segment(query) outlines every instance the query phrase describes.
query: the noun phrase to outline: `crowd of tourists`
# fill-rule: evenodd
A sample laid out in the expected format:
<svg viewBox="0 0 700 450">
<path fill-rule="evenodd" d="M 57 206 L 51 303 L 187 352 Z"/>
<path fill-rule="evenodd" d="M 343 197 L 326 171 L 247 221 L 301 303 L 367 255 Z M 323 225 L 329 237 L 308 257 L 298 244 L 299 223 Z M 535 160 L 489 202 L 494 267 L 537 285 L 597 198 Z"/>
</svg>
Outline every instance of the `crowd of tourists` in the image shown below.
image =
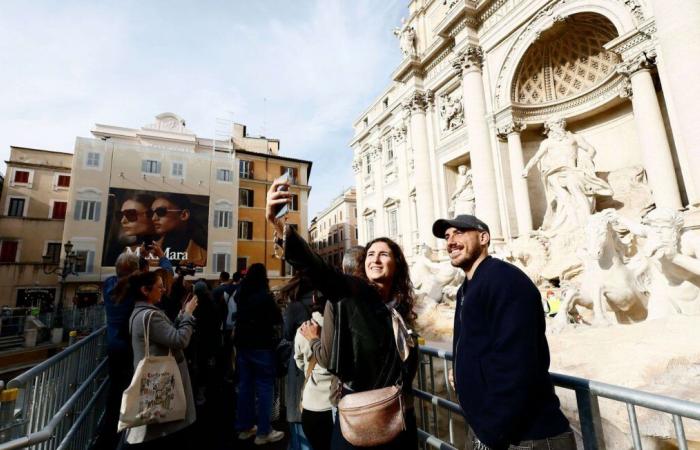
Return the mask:
<svg viewBox="0 0 700 450">
<path fill-rule="evenodd" d="M 274 231 L 275 244 L 295 270 L 294 278 L 273 296 L 264 264 L 252 264 L 244 274 L 221 272 L 218 286 L 212 289 L 205 280 L 192 281 L 181 271 L 175 271 L 156 243 L 146 250 L 160 258 L 157 271 L 131 251 L 118 256 L 115 275 L 104 282 L 104 294 L 108 320 L 109 369 L 111 383 L 102 438 L 106 448 L 197 448 L 191 425 L 197 420 L 197 408 L 218 394 L 222 382 L 235 383 L 237 396 L 234 428 L 238 439 L 263 445 L 284 439 L 285 432 L 271 428 L 272 409 L 278 399 L 285 405 L 290 450 L 356 449 L 418 449 L 419 442 L 411 388 L 419 365 L 413 291 L 408 264 L 399 244 L 384 236 L 345 251 L 341 271 L 326 263 L 278 212 L 290 199 L 285 179 L 277 179 L 268 190 L 266 216 Z M 454 364 L 451 378 L 467 423 L 467 449 L 576 449 L 572 430 L 560 409 L 549 374 L 549 350 L 545 335 L 545 316 L 539 291 L 520 269 L 488 255 L 490 240 L 489 226 L 471 214 L 435 221 L 432 234 L 445 241 L 451 264 L 465 272 L 465 281 L 458 291 L 453 340 Z M 171 392 L 161 392 L 152 379 L 161 370 L 178 386 Z M 165 365 L 170 360 L 172 369 L 144 369 L 147 364 Z M 280 400 L 279 380 L 285 383 Z M 154 404 L 164 407 L 153 413 Z"/>
</svg>

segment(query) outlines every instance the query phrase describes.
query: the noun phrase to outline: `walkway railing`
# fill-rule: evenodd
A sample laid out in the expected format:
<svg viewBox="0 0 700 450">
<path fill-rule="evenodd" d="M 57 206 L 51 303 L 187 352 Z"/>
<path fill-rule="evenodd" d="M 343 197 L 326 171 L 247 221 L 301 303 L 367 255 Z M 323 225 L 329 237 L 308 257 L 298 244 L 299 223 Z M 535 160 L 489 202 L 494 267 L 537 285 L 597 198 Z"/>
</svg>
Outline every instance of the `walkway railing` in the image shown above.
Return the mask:
<svg viewBox="0 0 700 450">
<path fill-rule="evenodd" d="M 18 449 L 31 446 L 36 449 L 88 449 L 95 435 L 104 407 L 107 383 L 106 338 L 106 327 L 102 327 L 88 336 L 12 380 L 0 394 L 0 411 L 5 414 L 0 416 L 0 450 Z"/>
<path fill-rule="evenodd" d="M 646 408 L 671 415 L 674 426 L 678 449 L 687 450 L 688 446 L 683 423 L 683 418 L 700 421 L 700 404 L 678 399 L 566 375 L 550 373 L 554 386 L 575 391 L 582 440 L 585 450 L 594 450 L 605 449 L 605 444 L 598 402 L 598 398 L 604 398 L 625 404 L 628 414 L 631 440 L 635 450 L 642 450 L 642 441 L 636 413 L 636 407 Z M 454 394 L 447 378 L 452 359 L 452 352 L 424 346 L 421 349 L 421 359 L 418 377 L 418 388 L 414 390 L 415 396 L 421 400 L 421 407 L 419 413 L 419 436 L 426 445 L 442 450 L 460 448 L 466 436 L 466 428 L 462 419 L 463 413 L 459 405 L 452 400 Z M 438 408 L 446 411 L 442 416 L 447 418 L 447 441 L 440 440 L 440 416 Z M 436 395 L 438 387 L 445 389 L 447 399 Z M 440 385 L 436 384 L 436 366 L 441 368 Z M 439 366 L 435 364 L 434 359 L 440 360 Z"/>
</svg>

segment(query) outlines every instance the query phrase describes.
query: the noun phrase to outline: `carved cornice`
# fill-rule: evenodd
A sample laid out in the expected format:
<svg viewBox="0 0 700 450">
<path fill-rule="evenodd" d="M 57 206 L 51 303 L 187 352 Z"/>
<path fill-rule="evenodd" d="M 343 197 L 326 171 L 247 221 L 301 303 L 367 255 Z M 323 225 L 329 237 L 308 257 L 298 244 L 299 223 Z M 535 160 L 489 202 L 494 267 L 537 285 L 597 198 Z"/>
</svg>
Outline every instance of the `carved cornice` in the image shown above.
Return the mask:
<svg viewBox="0 0 700 450">
<path fill-rule="evenodd" d="M 616 72 L 629 77 L 640 71 L 649 70 L 656 64 L 656 51 L 649 51 L 647 52 L 643 52 L 628 60 L 623 61 L 616 66 Z"/>
<path fill-rule="evenodd" d="M 497 128 L 497 135 L 499 139 L 503 140 L 507 140 L 507 135 L 514 133 L 518 134 L 525 130 L 527 126 L 525 123 L 519 120 L 512 120 L 512 121 L 504 125 Z"/>
<path fill-rule="evenodd" d="M 432 91 L 423 92 L 423 91 L 416 90 L 404 101 L 404 107 L 409 113 L 416 112 L 420 111 L 425 112 L 433 100 L 433 95 Z"/>
<path fill-rule="evenodd" d="M 471 70 L 481 70 L 483 66 L 484 56 L 482 48 L 479 46 L 470 44 L 464 49 L 459 52 L 456 57 L 453 58 L 452 63 L 453 68 L 459 77 L 466 71 Z"/>
</svg>

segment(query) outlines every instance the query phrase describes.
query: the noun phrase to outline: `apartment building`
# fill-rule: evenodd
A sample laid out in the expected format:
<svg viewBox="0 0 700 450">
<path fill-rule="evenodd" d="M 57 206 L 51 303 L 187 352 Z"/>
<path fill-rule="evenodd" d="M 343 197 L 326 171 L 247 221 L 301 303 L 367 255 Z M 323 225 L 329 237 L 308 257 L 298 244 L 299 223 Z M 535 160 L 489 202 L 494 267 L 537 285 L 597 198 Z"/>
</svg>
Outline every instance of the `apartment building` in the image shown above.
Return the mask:
<svg viewBox="0 0 700 450">
<path fill-rule="evenodd" d="M 312 220 L 309 230 L 310 241 L 313 247 L 324 260 L 330 264 L 340 267 L 345 250 L 357 244 L 358 233 L 357 226 L 357 213 L 355 187 L 346 190 L 332 201 L 330 205 L 315 217 Z"/>
</svg>

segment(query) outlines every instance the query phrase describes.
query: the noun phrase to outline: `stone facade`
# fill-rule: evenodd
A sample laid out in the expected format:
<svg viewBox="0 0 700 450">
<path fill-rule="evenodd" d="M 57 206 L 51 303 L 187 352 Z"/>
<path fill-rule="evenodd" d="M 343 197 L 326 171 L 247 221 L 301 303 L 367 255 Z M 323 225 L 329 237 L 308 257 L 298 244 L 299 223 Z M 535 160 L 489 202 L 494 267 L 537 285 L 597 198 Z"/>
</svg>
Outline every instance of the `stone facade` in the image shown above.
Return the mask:
<svg viewBox="0 0 700 450">
<path fill-rule="evenodd" d="M 698 185 L 700 165 L 697 159 L 699 134 L 687 124 L 700 97 L 693 75 L 698 61 L 680 56 L 700 52 L 700 39 L 692 24 L 700 15 L 700 7 L 691 1 L 670 11 L 657 1 L 635 2 L 619 0 L 512 0 L 462 1 L 413 0 L 408 4 L 409 16 L 396 31 L 404 59 L 393 72 L 391 85 L 356 119 L 352 142 L 356 178 L 360 244 L 379 234 L 395 238 L 413 259 L 422 254 L 422 243 L 440 251 L 443 244 L 432 237 L 430 226 L 436 217 L 450 217 L 461 165 L 469 169 L 476 214 L 490 225 L 495 249 L 541 228 L 548 212 L 546 187 L 534 172 L 523 178 L 524 165 L 535 155 L 542 142 L 545 121 L 556 118 L 565 119 L 569 131 L 596 150 L 592 160 L 596 173 L 601 177 L 640 166 L 655 206 L 676 209 L 700 204 Z M 689 39 L 673 40 L 673 26 L 688 29 Z M 400 216 L 399 228 L 389 229 L 389 213 Z"/>
<path fill-rule="evenodd" d="M 309 229 L 309 238 L 312 246 L 325 261 L 335 266 L 340 267 L 345 250 L 357 245 L 358 232 L 357 227 L 357 209 L 355 188 L 350 188 L 333 200 L 329 206 L 312 219 Z"/>
</svg>

